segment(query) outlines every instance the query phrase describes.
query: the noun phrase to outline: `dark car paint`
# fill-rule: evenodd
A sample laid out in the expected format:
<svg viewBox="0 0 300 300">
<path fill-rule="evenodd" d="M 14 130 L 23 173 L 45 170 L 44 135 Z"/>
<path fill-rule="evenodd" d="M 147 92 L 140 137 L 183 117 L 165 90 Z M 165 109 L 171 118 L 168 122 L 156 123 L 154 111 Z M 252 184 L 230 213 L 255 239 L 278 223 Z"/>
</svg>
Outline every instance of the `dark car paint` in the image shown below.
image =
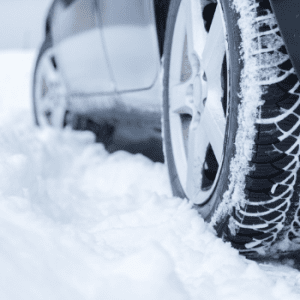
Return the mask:
<svg viewBox="0 0 300 300">
<path fill-rule="evenodd" d="M 299 81 L 300 79 L 300 0 L 270 0 L 272 8 L 276 16 L 279 26 L 280 30 L 293 65 L 296 71 Z"/>
</svg>

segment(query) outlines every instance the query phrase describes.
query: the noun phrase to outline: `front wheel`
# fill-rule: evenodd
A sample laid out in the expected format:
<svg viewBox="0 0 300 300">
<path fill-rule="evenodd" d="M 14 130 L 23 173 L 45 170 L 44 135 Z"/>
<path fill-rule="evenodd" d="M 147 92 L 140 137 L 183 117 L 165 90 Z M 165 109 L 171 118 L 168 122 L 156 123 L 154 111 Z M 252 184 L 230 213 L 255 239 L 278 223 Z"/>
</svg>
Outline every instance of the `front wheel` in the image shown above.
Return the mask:
<svg viewBox="0 0 300 300">
<path fill-rule="evenodd" d="M 164 68 L 163 117 L 165 152 L 173 194 L 182 198 L 188 198 L 206 221 L 212 222 L 219 236 L 228 241 L 243 254 L 254 258 L 272 256 L 276 253 L 286 253 L 300 248 L 300 238 L 299 181 L 298 177 L 300 133 L 300 92 L 299 83 L 280 34 L 276 20 L 268 0 L 224 0 L 220 1 L 208 0 L 172 0 L 168 17 L 164 53 Z"/>
</svg>

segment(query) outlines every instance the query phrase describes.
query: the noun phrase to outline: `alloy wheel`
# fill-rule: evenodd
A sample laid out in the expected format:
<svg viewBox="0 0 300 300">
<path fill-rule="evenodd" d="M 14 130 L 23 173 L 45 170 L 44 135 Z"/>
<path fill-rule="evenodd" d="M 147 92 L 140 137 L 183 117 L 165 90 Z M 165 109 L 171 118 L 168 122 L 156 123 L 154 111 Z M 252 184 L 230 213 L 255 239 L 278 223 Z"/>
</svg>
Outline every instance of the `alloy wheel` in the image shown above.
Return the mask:
<svg viewBox="0 0 300 300">
<path fill-rule="evenodd" d="M 65 121 L 67 108 L 66 93 L 66 87 L 58 70 L 53 53 L 51 48 L 48 48 L 42 55 L 37 66 L 35 77 L 34 92 L 34 102 L 37 122 L 41 127 L 50 126 L 61 128 L 65 126 Z"/>
<path fill-rule="evenodd" d="M 221 10 L 218 4 L 205 0 L 182 0 L 179 8 L 174 30 L 171 54 L 169 86 L 169 113 L 172 145 L 175 164 L 181 185 L 187 197 L 195 204 L 203 204 L 209 199 L 217 182 L 223 159 L 223 149 L 225 137 L 227 98 L 227 72 L 225 35 Z M 204 7 L 211 8 L 205 12 Z"/>
</svg>

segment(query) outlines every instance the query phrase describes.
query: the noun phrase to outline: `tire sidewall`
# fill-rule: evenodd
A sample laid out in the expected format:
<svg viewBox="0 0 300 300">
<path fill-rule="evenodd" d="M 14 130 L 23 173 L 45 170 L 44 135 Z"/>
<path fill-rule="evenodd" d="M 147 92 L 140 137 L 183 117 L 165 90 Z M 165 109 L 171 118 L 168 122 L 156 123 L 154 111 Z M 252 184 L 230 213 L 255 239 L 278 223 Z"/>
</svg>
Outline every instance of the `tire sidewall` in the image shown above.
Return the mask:
<svg viewBox="0 0 300 300">
<path fill-rule="evenodd" d="M 239 14 L 235 12 L 232 6 L 232 0 L 222 0 L 221 2 L 227 35 L 228 56 L 227 61 L 228 67 L 228 99 L 227 106 L 229 117 L 227 118 L 224 147 L 223 152 L 224 156 L 219 177 L 214 191 L 209 199 L 202 205 L 195 205 L 195 207 L 206 221 L 210 221 L 218 206 L 221 202 L 224 194 L 228 189 L 230 181 L 230 163 L 236 152 L 235 141 L 238 128 L 238 109 L 241 102 L 240 93 L 240 86 L 241 74 L 243 67 L 243 62 L 240 55 L 241 37 L 240 30 L 238 26 Z M 165 153 L 173 195 L 182 198 L 187 198 L 181 185 L 177 171 L 173 154 L 169 113 L 169 84 L 171 52 L 173 37 L 176 19 L 181 0 L 171 1 L 167 25 L 164 49 L 164 64 L 163 93 L 163 121 L 164 133 Z M 224 221 L 228 219 L 228 215 L 224 215 Z M 224 222 L 220 222 L 222 225 Z"/>
</svg>

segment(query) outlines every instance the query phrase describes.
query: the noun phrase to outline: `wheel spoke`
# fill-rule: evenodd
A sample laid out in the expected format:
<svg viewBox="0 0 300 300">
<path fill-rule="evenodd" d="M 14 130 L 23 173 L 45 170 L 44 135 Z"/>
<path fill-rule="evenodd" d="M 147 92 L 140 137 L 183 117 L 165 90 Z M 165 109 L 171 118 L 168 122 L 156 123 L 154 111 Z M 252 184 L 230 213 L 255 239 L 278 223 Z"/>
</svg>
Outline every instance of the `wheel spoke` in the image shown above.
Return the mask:
<svg viewBox="0 0 300 300">
<path fill-rule="evenodd" d="M 170 81 L 174 85 L 176 85 L 182 82 L 181 78 L 182 68 L 183 61 L 187 46 L 187 42 L 186 27 L 182 25 L 186 23 L 186 18 L 185 11 L 184 9 L 180 9 L 177 18 L 177 22 L 176 22 L 174 31 L 175 33 L 173 40 L 173 44 L 175 40 L 176 45 L 179 45 L 176 47 L 172 47 L 171 53 L 171 57 L 170 66 L 171 70 L 169 75 L 170 77 Z"/>
<path fill-rule="evenodd" d="M 54 107 L 53 102 L 49 96 L 45 96 L 41 101 L 42 101 L 40 106 L 41 106 L 42 111 L 52 110 L 50 111 L 52 111 Z"/>
<path fill-rule="evenodd" d="M 214 153 L 220 167 L 222 161 L 222 157 L 224 140 L 225 132 L 226 122 L 223 110 L 221 103 L 221 99 L 214 93 L 210 93 L 206 103 L 204 112 L 201 116 L 200 127 L 204 129 L 211 145 L 213 149 Z"/>
<path fill-rule="evenodd" d="M 202 177 L 202 169 L 205 162 L 206 152 L 209 144 L 209 140 L 205 131 L 204 127 L 200 126 L 195 127 L 191 126 L 190 129 L 189 136 L 188 159 L 188 166 L 186 184 L 186 189 L 189 199 L 194 199 L 198 193 L 201 187 Z"/>
<path fill-rule="evenodd" d="M 58 129 L 63 127 L 64 123 L 64 119 L 66 111 L 66 107 L 62 105 L 60 105 L 56 108 L 56 112 L 53 114 L 52 119 L 52 125 Z"/>
<path fill-rule="evenodd" d="M 225 41 L 221 13 L 219 5 L 217 5 L 211 26 L 208 34 L 206 40 L 205 47 L 201 56 L 201 65 L 206 75 L 208 83 L 208 88 L 220 89 L 221 87 L 220 80 L 222 65 L 225 54 Z"/>
<path fill-rule="evenodd" d="M 199 0 L 183 0 L 184 2 L 186 18 L 186 29 L 189 33 L 187 37 L 188 51 L 188 56 L 193 68 L 198 68 L 197 64 L 200 62 L 201 54 L 204 48 L 204 42 L 206 38 L 206 33 L 202 19 L 202 13 L 201 4 Z"/>
<path fill-rule="evenodd" d="M 170 96 L 172 100 L 171 104 L 170 105 L 170 109 L 173 113 L 184 114 L 188 114 L 192 115 L 193 111 L 193 88 L 190 82 L 190 81 L 187 82 L 178 84 L 173 86 L 170 90 Z"/>
<path fill-rule="evenodd" d="M 206 44 L 202 56 L 202 68 L 203 68 L 207 78 L 207 98 L 204 111 L 201 117 L 201 121 L 200 126 L 204 127 L 218 162 L 221 166 L 225 130 L 226 122 L 222 104 L 223 90 L 221 80 L 222 67 L 225 55 L 225 41 L 220 9 L 219 4 L 216 9 L 209 33 L 206 40 Z"/>
<path fill-rule="evenodd" d="M 51 59 L 51 55 L 49 52 L 44 59 L 42 64 L 42 68 L 43 70 L 47 70 L 47 77 L 48 81 L 55 81 L 57 76 L 57 72 L 52 63 Z"/>
</svg>

